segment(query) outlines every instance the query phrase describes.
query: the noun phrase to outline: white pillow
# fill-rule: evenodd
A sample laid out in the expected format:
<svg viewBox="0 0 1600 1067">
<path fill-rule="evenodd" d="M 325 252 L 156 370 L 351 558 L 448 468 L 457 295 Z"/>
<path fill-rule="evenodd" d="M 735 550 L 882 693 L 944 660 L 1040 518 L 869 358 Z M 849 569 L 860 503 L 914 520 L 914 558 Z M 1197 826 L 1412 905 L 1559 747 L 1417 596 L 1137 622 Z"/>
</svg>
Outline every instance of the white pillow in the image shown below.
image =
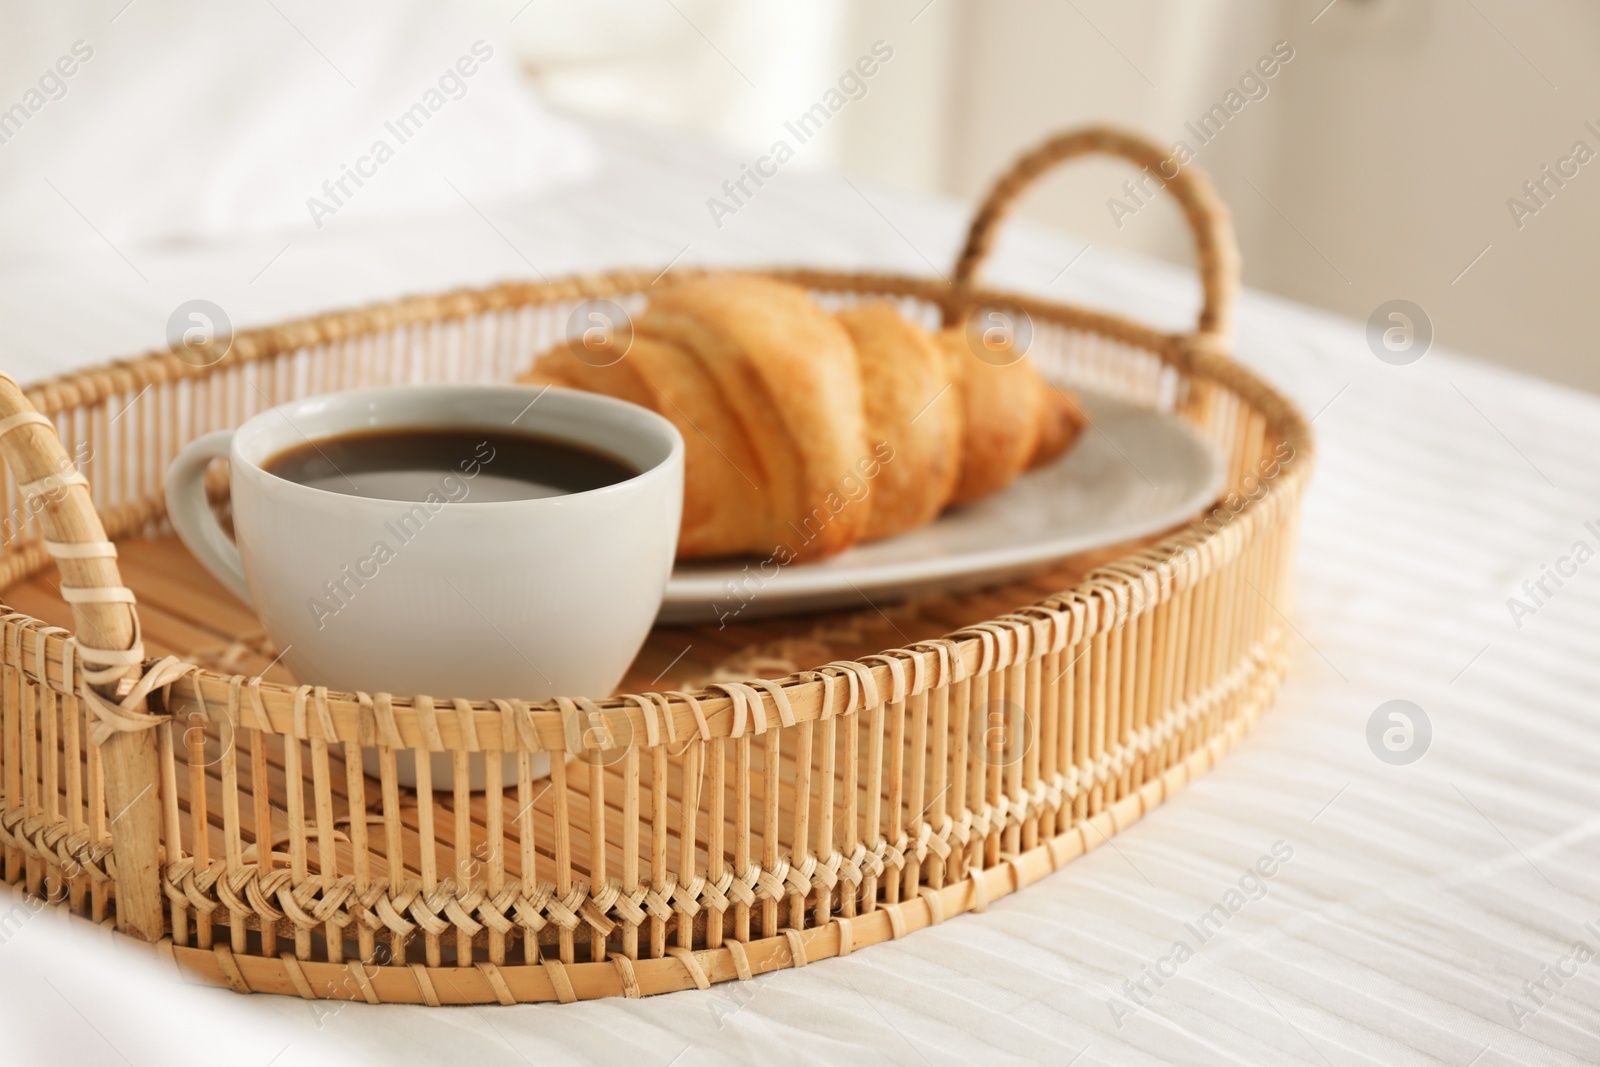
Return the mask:
<svg viewBox="0 0 1600 1067">
<path fill-rule="evenodd" d="M 211 240 L 251 230 L 282 229 L 309 235 L 356 217 L 464 208 L 463 201 L 536 194 L 592 173 L 598 155 L 583 129 L 546 111 L 527 87 L 511 47 L 470 10 L 435 0 L 264 0 L 258 3 L 140 2 L 68 2 L 11 5 L 0 45 L 0 256 L 106 241 L 119 250 L 149 241 Z"/>
</svg>

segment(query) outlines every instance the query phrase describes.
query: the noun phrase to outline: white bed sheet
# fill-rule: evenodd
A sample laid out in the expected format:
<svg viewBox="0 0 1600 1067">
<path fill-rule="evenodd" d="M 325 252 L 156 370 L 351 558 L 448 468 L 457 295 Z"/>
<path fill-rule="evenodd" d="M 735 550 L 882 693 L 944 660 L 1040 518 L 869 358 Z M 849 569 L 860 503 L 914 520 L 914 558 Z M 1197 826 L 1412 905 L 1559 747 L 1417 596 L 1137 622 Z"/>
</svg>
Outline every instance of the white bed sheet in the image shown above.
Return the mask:
<svg viewBox="0 0 1600 1067">
<path fill-rule="evenodd" d="M 1211 772 L 1120 837 L 1018 895 L 895 943 L 755 981 L 638 1001 L 452 1010 L 314 1004 L 174 987 L 145 1018 L 168 1033 L 175 1063 L 199 1057 L 203 1032 L 184 1021 L 243 1005 L 264 1035 L 238 1063 L 357 1062 L 737 1064 L 801 1062 L 1175 1064 L 1579 1064 L 1600 1062 L 1600 962 L 1562 963 L 1576 941 L 1600 951 L 1600 777 L 1600 562 L 1584 566 L 1518 629 L 1505 601 L 1579 539 L 1600 546 L 1585 522 L 1600 522 L 1600 400 L 1435 350 L 1410 368 L 1384 365 L 1367 349 L 1360 325 L 1249 291 L 1241 304 L 1239 355 L 1317 416 L 1318 468 L 1305 504 L 1294 624 L 1302 638 L 1287 684 L 1252 734 Z M 719 230 L 703 205 L 737 163 L 701 147 L 650 134 L 601 130 L 607 169 L 594 184 L 535 203 L 477 204 L 405 225 L 330 227 L 311 242 L 258 239 L 236 246 L 113 250 L 0 264 L 0 366 L 23 381 L 159 345 L 168 312 L 198 295 L 220 303 L 240 326 L 417 291 L 622 265 L 799 263 L 931 273 L 950 263 L 964 224 L 964 207 L 788 170 Z M 990 276 L 1009 286 L 1135 313 L 1173 327 L 1197 306 L 1191 275 L 1093 249 L 1062 274 L 1082 246 L 1025 229 L 1008 231 Z M 84 983 L 90 965 L 0 947 L 0 989 L 53 982 L 63 999 L 33 998 L 23 1018 L 0 997 L 6 1027 L 75 1027 L 74 1062 L 116 1062 L 129 1030 Z M 1257 859 L 1281 840 L 1293 850 L 1260 899 L 1243 908 L 1131 1017 L 1116 1018 L 1110 999 L 1169 950 Z M 1366 720 L 1380 703 L 1400 697 L 1422 705 L 1434 726 L 1431 750 L 1413 766 L 1389 767 L 1367 749 Z M 1535 1013 L 1522 984 L 1558 966 L 1574 971 Z M 29 923 L 18 939 L 63 937 L 48 920 Z"/>
</svg>

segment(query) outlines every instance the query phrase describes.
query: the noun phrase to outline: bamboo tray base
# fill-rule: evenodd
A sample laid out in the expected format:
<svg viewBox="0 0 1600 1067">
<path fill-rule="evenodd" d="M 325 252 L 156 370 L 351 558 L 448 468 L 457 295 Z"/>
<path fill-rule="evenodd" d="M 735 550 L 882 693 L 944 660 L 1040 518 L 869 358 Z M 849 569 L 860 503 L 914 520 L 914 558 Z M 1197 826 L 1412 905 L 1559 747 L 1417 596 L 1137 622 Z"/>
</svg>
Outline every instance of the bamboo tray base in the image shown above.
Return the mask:
<svg viewBox="0 0 1600 1067">
<path fill-rule="evenodd" d="M 1203 300 L 1195 329 L 1170 334 L 1124 318 L 979 286 L 975 277 L 1013 200 L 1051 166 L 1094 152 L 1167 174 L 1163 148 L 1119 131 L 1095 128 L 1052 137 L 1003 173 L 978 211 L 950 279 L 779 269 L 770 275 L 808 288 L 826 308 L 885 298 L 917 321 L 954 326 L 1002 308 L 1031 323 L 1028 356 L 1045 374 L 1183 418 L 1227 458 L 1229 490 L 1216 508 L 1169 536 L 1109 548 L 995 589 L 797 618 L 655 630 L 614 698 L 474 701 L 296 685 L 251 612 L 227 595 L 166 532 L 162 476 L 183 443 L 286 400 L 361 384 L 515 380 L 536 354 L 563 340 L 585 300 L 643 306 L 656 284 L 700 272 L 635 270 L 418 297 L 238 334 L 226 358 L 199 367 L 176 352 L 153 353 L 23 389 L 0 374 L 0 504 L 25 524 L 0 555 L 0 813 L 0 867 L 7 882 L 157 950 L 192 978 L 238 990 L 375 1003 L 480 1004 L 646 996 L 804 965 L 939 923 L 1033 882 L 1129 826 L 1231 749 L 1271 700 L 1292 648 L 1293 550 L 1314 448 L 1306 418 L 1269 384 L 1228 358 L 1240 264 L 1228 212 L 1205 177 L 1188 167 L 1165 181 L 1194 232 Z M 452 761 L 454 787 L 432 788 L 433 759 Z M 399 787 L 400 759 L 419 758 L 418 789 Z M 466 790 L 473 759 L 483 761 L 485 792 Z M 553 754 L 549 779 L 533 777 L 535 754 Z"/>
</svg>

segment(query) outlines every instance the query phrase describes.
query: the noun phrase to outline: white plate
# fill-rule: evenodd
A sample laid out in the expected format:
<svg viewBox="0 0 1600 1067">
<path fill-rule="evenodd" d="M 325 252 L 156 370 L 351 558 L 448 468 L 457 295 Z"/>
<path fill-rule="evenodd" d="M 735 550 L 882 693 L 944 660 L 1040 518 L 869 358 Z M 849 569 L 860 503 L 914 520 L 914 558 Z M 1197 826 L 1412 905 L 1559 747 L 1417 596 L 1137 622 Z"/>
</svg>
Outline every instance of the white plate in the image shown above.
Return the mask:
<svg viewBox="0 0 1600 1067">
<path fill-rule="evenodd" d="M 932 588 L 953 592 L 1017 577 L 1063 557 L 1155 533 L 1190 519 L 1219 497 L 1224 483 L 1224 466 L 1213 449 L 1192 427 L 1174 415 L 1157 413 L 1109 397 L 1078 390 L 1094 424 L 1067 454 L 1048 466 L 1027 473 L 1003 491 L 905 534 L 853 548 L 827 560 L 783 566 L 755 560 L 678 563 L 669 582 L 658 623 L 729 621 L 891 600 Z"/>
</svg>

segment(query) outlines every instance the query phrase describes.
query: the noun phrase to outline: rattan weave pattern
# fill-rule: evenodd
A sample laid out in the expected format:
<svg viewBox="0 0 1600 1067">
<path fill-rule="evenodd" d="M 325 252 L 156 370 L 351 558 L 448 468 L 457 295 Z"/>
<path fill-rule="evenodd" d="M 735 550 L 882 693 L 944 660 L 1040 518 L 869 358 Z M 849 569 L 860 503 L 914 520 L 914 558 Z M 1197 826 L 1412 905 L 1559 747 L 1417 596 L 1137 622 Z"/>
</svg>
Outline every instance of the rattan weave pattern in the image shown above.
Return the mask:
<svg viewBox="0 0 1600 1067">
<path fill-rule="evenodd" d="M 1049 374 L 1186 418 L 1230 459 L 1230 497 L 1213 515 L 1100 563 L 1073 586 L 931 639 L 774 678 L 717 676 L 698 689 L 530 703 L 333 692 L 288 681 L 246 637 L 255 620 L 199 583 L 136 610 L 117 565 L 164 535 L 161 474 L 182 443 L 297 395 L 388 381 L 509 380 L 558 335 L 576 302 L 601 295 L 633 307 L 673 273 L 628 272 L 419 298 L 240 335 L 221 364 L 196 369 L 172 354 L 151 355 L 22 390 L 0 380 L 1 497 L 21 521 L 0 567 L 9 613 L 0 620 L 0 837 L 6 879 L 159 946 L 188 973 L 235 989 L 383 1002 L 504 1003 L 666 992 L 803 964 L 906 934 L 1021 888 L 1128 826 L 1228 750 L 1269 702 L 1286 660 L 1293 538 L 1312 450 L 1306 421 L 1277 393 L 1225 356 L 1238 261 L 1226 214 L 1203 176 L 1187 170 L 1168 183 L 1198 231 L 1206 307 L 1198 333 L 1169 335 L 1115 317 L 976 288 L 972 275 L 1011 199 L 1046 166 L 1094 150 L 1155 166 L 1160 150 L 1116 131 L 1092 130 L 1053 139 L 1003 178 L 978 215 L 952 285 L 898 276 L 782 271 L 832 303 L 883 295 L 930 324 L 996 301 L 1025 309 L 1035 326 L 1031 354 Z M 451 752 L 460 783 L 472 753 L 489 752 L 487 792 L 433 789 L 422 758 L 416 794 L 396 784 L 397 752 Z M 16 601 L 54 557 L 72 615 L 70 631 Z M 199 622 L 234 639 L 224 670 L 194 653 Z M 558 753 L 549 782 L 531 778 L 529 754 Z M 77 484 L 63 440 L 81 456 L 89 485 Z M 517 754 L 517 773 L 503 782 L 498 752 Z M 364 750 L 376 751 L 381 774 L 362 774 Z"/>
</svg>

